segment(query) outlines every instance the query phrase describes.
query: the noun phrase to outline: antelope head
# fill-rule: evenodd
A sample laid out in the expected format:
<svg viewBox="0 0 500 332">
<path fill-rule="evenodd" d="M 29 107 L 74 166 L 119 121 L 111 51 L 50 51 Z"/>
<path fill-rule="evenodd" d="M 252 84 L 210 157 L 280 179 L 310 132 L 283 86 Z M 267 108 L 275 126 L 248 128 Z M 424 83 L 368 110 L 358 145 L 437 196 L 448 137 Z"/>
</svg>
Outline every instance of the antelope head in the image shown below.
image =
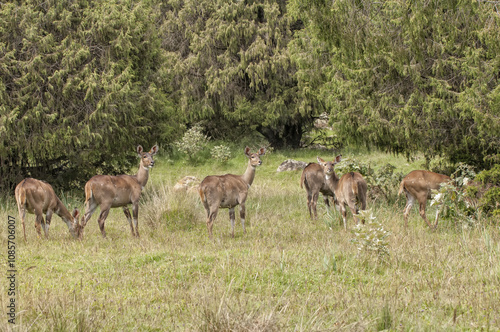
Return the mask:
<svg viewBox="0 0 500 332">
<path fill-rule="evenodd" d="M 137 148 L 137 152 L 141 160 L 140 163 L 141 167 L 147 170 L 153 167 L 154 165 L 154 161 L 153 157 L 158 151 L 158 147 L 157 145 L 153 146 L 149 152 L 145 152 L 144 153 L 143 148 L 140 144 Z"/>
<path fill-rule="evenodd" d="M 68 228 L 72 236 L 76 238 L 81 239 L 81 234 L 83 230 L 83 228 L 79 222 L 79 217 L 80 213 L 78 209 L 76 208 L 72 211 L 71 215 L 72 219 L 71 221 L 72 227 Z"/>
<path fill-rule="evenodd" d="M 341 161 L 342 156 L 340 155 L 339 155 L 332 161 L 324 161 L 323 159 L 318 156 L 317 159 L 318 163 L 323 167 L 324 174 L 328 177 L 329 177 L 335 174 L 334 167 L 337 164 Z"/>
<path fill-rule="evenodd" d="M 260 148 L 258 152 L 256 153 L 250 153 L 250 149 L 251 148 L 247 147 L 245 149 L 245 154 L 249 159 L 250 165 L 254 168 L 261 165 L 262 163 L 260 156 L 264 155 L 265 153 L 265 148 Z"/>
</svg>

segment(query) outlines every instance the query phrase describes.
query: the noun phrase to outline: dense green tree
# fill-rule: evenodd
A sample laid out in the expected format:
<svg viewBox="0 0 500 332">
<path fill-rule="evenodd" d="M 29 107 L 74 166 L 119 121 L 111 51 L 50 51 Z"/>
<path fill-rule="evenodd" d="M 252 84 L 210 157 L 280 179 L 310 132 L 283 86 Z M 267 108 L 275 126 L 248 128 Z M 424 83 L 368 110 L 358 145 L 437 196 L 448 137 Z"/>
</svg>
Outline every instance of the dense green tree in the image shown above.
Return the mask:
<svg viewBox="0 0 500 332">
<path fill-rule="evenodd" d="M 94 174 L 123 172 L 136 163 L 134 150 L 139 143 L 148 146 L 169 136 L 175 131 L 176 121 L 169 123 L 166 119 L 175 115 L 167 98 L 168 84 L 163 80 L 165 57 L 155 20 L 155 9 L 148 1 L 44 1 L 30 0 L 18 2 L 3 3 L 0 8 L 0 174 L 3 188 L 10 188 L 24 176 L 33 176 L 67 186 L 85 181 Z"/>
<path fill-rule="evenodd" d="M 421 150 L 428 158 L 443 154 L 452 162 L 461 161 L 484 166 L 498 159 L 500 148 L 500 57 L 500 16 L 490 2 L 469 0 L 419 1 L 394 0 L 378 2 L 365 0 L 319 1 L 291 0 L 289 7 L 293 15 L 303 20 L 308 31 L 304 34 L 316 48 L 312 52 L 327 51 L 330 59 L 321 62 L 325 78 L 316 95 L 331 111 L 332 121 L 337 133 L 347 140 L 366 143 L 409 155 Z M 296 60 L 305 63 L 303 54 L 294 54 Z"/>
<path fill-rule="evenodd" d="M 150 145 L 155 142 L 171 142 L 181 126 L 202 121 L 212 136 L 234 138 L 246 131 L 259 131 L 276 147 L 299 146 L 302 134 L 309 129 L 315 117 L 324 110 L 330 111 L 335 132 L 344 140 L 371 144 L 408 155 L 421 150 L 428 157 L 444 155 L 451 160 L 484 165 L 498 160 L 500 145 L 500 50 L 499 15 L 491 2 L 470 0 L 416 1 L 391 0 L 380 2 L 361 0 L 328 1 L 282 0 L 275 2 L 264 0 L 175 0 L 49 1 L 28 0 L 2 3 L 0 12 L 0 187 L 10 188 L 23 177 L 32 176 L 48 180 L 54 184 L 77 185 L 94 174 L 123 172 L 136 163 L 134 151 L 137 144 Z"/>
<path fill-rule="evenodd" d="M 192 122 L 204 120 L 212 136 L 234 133 L 239 134 L 243 130 L 257 130 L 267 138 L 274 147 L 291 146 L 299 146 L 302 133 L 311 125 L 314 115 L 320 110 L 304 106 L 299 99 L 295 69 L 290 60 L 287 45 L 297 27 L 296 22 L 292 22 L 286 13 L 286 1 L 275 1 L 188 0 L 167 2 L 163 10 L 165 16 L 163 29 L 164 45 L 173 64 L 169 70 L 175 89 L 175 99 L 188 120 Z"/>
</svg>

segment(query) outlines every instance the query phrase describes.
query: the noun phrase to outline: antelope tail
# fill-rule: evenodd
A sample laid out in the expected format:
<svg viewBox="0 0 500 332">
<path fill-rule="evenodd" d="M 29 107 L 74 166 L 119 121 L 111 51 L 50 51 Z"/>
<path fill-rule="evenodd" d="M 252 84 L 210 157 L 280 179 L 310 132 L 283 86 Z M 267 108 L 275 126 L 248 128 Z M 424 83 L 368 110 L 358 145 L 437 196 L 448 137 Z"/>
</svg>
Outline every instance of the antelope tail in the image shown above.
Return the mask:
<svg viewBox="0 0 500 332">
<path fill-rule="evenodd" d="M 86 202 L 90 200 L 93 195 L 92 188 L 91 189 L 91 184 L 87 183 L 85 186 L 84 191 L 85 189 L 85 200 Z"/>
<path fill-rule="evenodd" d="M 355 197 L 359 196 L 358 195 L 358 182 L 354 179 L 354 175 L 355 176 L 353 172 L 351 172 L 352 180 L 353 180 L 352 183 L 352 192 Z"/>
<path fill-rule="evenodd" d="M 398 191 L 398 196 L 402 194 L 404 190 L 405 184 L 405 183 L 403 180 L 400 185 L 399 192 Z"/>
<path fill-rule="evenodd" d="M 203 189 L 200 184 L 199 189 L 199 194 L 202 202 L 206 202 L 206 197 L 204 193 L 204 189 Z"/>
<path fill-rule="evenodd" d="M 26 202 L 26 192 L 24 188 L 22 186 L 19 191 L 15 194 L 17 195 L 16 200 L 19 206 L 25 206 Z"/>
<path fill-rule="evenodd" d="M 305 172 L 302 172 L 300 183 L 300 187 L 303 188 L 304 183 L 306 179 L 305 174 Z"/>
</svg>

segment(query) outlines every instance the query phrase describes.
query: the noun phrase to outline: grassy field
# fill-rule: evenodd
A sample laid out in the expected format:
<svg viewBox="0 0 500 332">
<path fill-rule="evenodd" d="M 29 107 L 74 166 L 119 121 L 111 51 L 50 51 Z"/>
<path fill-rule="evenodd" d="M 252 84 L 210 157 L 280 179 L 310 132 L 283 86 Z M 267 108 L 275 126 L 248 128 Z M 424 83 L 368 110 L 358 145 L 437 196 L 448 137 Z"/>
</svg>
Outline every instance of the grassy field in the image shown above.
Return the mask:
<svg viewBox="0 0 500 332">
<path fill-rule="evenodd" d="M 144 192 L 139 214 L 140 239 L 131 237 L 129 226 L 121 209 L 112 210 L 106 222 L 107 239 L 102 238 L 94 215 L 86 228 L 83 242 L 72 239 L 65 225 L 57 215 L 53 217 L 49 240 L 36 238 L 33 214 L 27 220 L 27 244 L 22 239 L 22 227 L 17 223 L 16 255 L 17 309 L 16 326 L 8 323 L 8 279 L 0 283 L 3 315 L 0 324 L 0 330 L 27 331 L 334 331 L 395 330 L 399 331 L 500 330 L 500 235 L 498 227 L 488 226 L 466 229 L 454 227 L 448 222 L 440 222 L 437 232 L 430 230 L 414 209 L 408 226 L 405 230 L 402 214 L 403 197 L 393 204 L 368 201 L 373 214 L 389 233 L 388 241 L 389 257 L 383 262 L 378 255 L 358 250 L 353 241 L 353 218 L 349 215 L 347 233 L 336 217 L 329 216 L 321 198 L 318 204 L 319 220 L 311 221 L 307 210 L 305 190 L 299 187 L 300 172 L 275 172 L 280 163 L 289 158 L 314 162 L 317 154 L 332 160 L 333 153 L 313 151 L 274 152 L 263 157 L 247 202 L 247 234 L 243 236 L 238 214 L 235 239 L 230 237 L 230 225 L 227 210 L 220 210 L 214 226 L 214 240 L 209 240 L 205 223 L 205 211 L 196 193 L 176 193 L 171 189 L 177 180 L 189 174 L 201 178 L 209 174 L 242 173 L 247 165 L 242 149 L 233 152 L 234 158 L 224 165 L 212 161 L 199 164 L 159 155 Z M 390 161 L 401 173 L 422 167 L 422 159 L 410 164 L 403 158 L 382 153 L 347 149 L 343 154 L 378 167 Z M 0 235 L 3 253 L 7 257 L 7 216 L 19 217 L 12 198 L 2 203 Z M 65 194 L 64 201 L 83 209 L 83 193 Z M 4 258 L 1 264 L 4 271 L 9 270 Z"/>
</svg>

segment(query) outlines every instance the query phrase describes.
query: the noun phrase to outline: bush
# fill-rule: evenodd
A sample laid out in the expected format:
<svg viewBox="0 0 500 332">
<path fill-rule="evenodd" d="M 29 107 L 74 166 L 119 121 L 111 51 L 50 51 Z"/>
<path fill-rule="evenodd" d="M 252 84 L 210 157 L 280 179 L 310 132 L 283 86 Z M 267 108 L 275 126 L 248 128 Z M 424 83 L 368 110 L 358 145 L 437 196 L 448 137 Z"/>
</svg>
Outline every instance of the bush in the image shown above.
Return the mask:
<svg viewBox="0 0 500 332">
<path fill-rule="evenodd" d="M 395 173 L 396 167 L 389 163 L 387 163 L 369 178 L 368 179 L 371 186 L 371 196 L 374 196 L 374 194 L 379 193 L 384 197 L 386 201 L 391 202 L 396 201 L 399 185 L 404 176 L 403 173 L 399 172 Z M 377 197 L 372 197 L 373 199 Z"/>
<path fill-rule="evenodd" d="M 492 169 L 483 171 L 477 174 L 474 182 L 464 188 L 468 198 L 477 204 L 477 209 L 488 216 L 500 216 L 500 165 L 496 164 Z"/>
<path fill-rule="evenodd" d="M 206 146 L 208 142 L 209 138 L 203 134 L 203 129 L 200 124 L 196 124 L 186 131 L 181 139 L 175 142 L 174 141 L 174 146 L 181 152 L 187 155 L 190 160 L 191 160 L 195 157 L 197 153 L 201 152 Z"/>
<path fill-rule="evenodd" d="M 500 217 L 500 187 L 493 187 L 484 193 L 479 202 L 482 211 L 488 215 L 492 215 L 496 217 Z"/>
<path fill-rule="evenodd" d="M 230 148 L 224 145 L 217 145 L 219 146 L 214 146 L 211 150 L 211 154 L 212 158 L 218 161 L 218 162 L 223 163 L 227 162 L 231 157 L 231 153 Z"/>
<path fill-rule="evenodd" d="M 486 170 L 479 173 L 476 179 L 486 186 L 491 186 L 483 195 L 480 199 L 479 204 L 483 212 L 489 215 L 492 215 L 497 217 L 500 216 L 500 164 L 496 164 L 494 167 L 489 170 Z"/>
<path fill-rule="evenodd" d="M 371 168 L 369 164 L 361 163 L 354 159 L 345 159 L 336 166 L 336 171 L 340 174 L 345 174 L 349 172 L 357 172 L 363 175 L 368 185 L 369 189 L 368 194 L 373 201 L 380 197 L 389 202 L 394 202 L 397 197 L 397 191 L 399 187 L 399 184 L 404 176 L 401 172 L 395 173 L 396 167 L 389 163 L 386 164 L 377 171 L 376 172 Z"/>
<path fill-rule="evenodd" d="M 355 238 L 351 241 L 356 244 L 359 252 L 372 253 L 376 254 L 379 260 L 386 262 L 390 254 L 389 251 L 389 243 L 387 239 L 390 233 L 384 229 L 382 224 L 375 218 L 369 209 L 364 211 L 360 211 L 358 217 L 365 220 L 365 224 L 359 223 L 354 227 L 353 231 Z"/>
<path fill-rule="evenodd" d="M 439 205 L 438 212 L 443 220 L 448 220 L 455 224 L 467 227 L 474 227 L 478 221 L 477 208 L 472 195 L 477 192 L 469 185 L 476 176 L 473 166 L 468 165 L 464 163 L 459 163 L 455 170 L 451 175 L 454 183 L 443 184 L 439 190 L 432 191 L 436 194 L 430 204 L 433 205 Z"/>
<path fill-rule="evenodd" d="M 49 182 L 56 189 L 82 189 L 86 181 L 95 174 L 122 174 L 137 167 L 136 148 L 139 144 L 145 147 L 171 140 L 180 127 L 180 119 L 184 116 L 176 111 L 165 83 L 165 75 L 168 59 L 161 48 L 163 36 L 158 27 L 161 16 L 152 2 L 124 6 L 119 2 L 57 2 L 7 2 L 0 5 L 0 37 L 2 41 L 0 63 L 0 176 L 0 191 L 11 193 L 15 185 L 25 177 L 33 177 Z"/>
<path fill-rule="evenodd" d="M 481 183 L 486 184 L 490 183 L 497 186 L 500 185 L 500 164 L 495 164 L 494 167 L 489 170 L 485 170 L 479 173 L 477 176 L 476 180 L 480 181 Z"/>
<path fill-rule="evenodd" d="M 464 163 L 459 163 L 456 169 L 452 174 L 451 177 L 455 182 L 456 185 L 461 188 L 467 185 L 472 180 L 476 177 L 476 173 L 473 166 L 468 165 Z"/>
<path fill-rule="evenodd" d="M 373 169 L 370 168 L 370 165 L 360 162 L 354 159 L 347 158 L 342 160 L 342 162 L 335 166 L 335 170 L 337 173 L 342 175 L 351 172 L 357 172 L 361 174 L 365 177 L 371 176 L 373 173 Z"/>
<path fill-rule="evenodd" d="M 434 196 L 430 204 L 431 206 L 438 205 L 438 213 L 442 219 L 451 221 L 453 223 L 458 226 L 472 227 L 476 225 L 478 219 L 477 217 L 476 210 L 472 205 L 470 200 L 464 191 L 451 183 L 442 184 L 439 190 L 433 190 Z"/>
</svg>

